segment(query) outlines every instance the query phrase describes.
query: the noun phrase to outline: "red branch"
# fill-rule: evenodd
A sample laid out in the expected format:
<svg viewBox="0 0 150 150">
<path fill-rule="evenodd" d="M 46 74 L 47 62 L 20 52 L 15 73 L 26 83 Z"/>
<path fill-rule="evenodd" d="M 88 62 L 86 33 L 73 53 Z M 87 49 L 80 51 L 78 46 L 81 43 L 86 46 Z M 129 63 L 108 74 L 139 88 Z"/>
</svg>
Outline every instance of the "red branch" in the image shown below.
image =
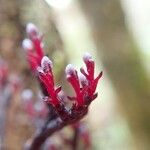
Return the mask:
<svg viewBox="0 0 150 150">
<path fill-rule="evenodd" d="M 27 148 L 30 150 L 38 150 L 49 136 L 50 136 L 55 132 L 67 125 L 72 124 L 77 122 L 81 119 L 87 114 L 90 103 L 99 95 L 95 93 L 98 82 L 102 75 L 102 71 L 95 79 L 94 75 L 95 69 L 95 63 L 91 56 L 88 52 L 83 56 L 83 60 L 87 69 L 80 68 L 80 76 L 74 66 L 70 64 L 66 66 L 66 78 L 74 90 L 75 92 L 75 96 L 67 96 L 67 94 L 63 94 L 66 96 L 62 96 L 61 92 L 64 93 L 60 87 L 56 87 L 55 84 L 52 68 L 52 61 L 46 56 L 44 56 L 43 48 L 43 44 L 41 41 L 42 38 L 38 32 L 38 30 L 34 25 L 30 23 L 27 27 L 27 31 L 29 38 L 23 41 L 23 46 L 26 51 L 27 58 L 33 72 L 35 72 L 40 82 L 43 92 L 45 96 L 44 100 L 45 100 L 50 109 L 52 114 L 48 113 L 50 115 L 54 114 L 54 117 L 48 120 L 42 129 L 35 134 L 29 147 Z M 68 101 L 73 99 L 73 103 L 71 108 L 67 108 L 67 107 L 64 103 L 64 98 L 68 98 Z"/>
</svg>

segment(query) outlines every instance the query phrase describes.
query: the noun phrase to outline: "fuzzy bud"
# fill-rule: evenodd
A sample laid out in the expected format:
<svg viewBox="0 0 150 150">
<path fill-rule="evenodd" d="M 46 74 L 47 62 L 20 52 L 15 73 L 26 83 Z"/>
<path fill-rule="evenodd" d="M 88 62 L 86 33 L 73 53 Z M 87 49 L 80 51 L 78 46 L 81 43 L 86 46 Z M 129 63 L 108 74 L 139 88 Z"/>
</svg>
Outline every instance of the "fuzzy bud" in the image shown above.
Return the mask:
<svg viewBox="0 0 150 150">
<path fill-rule="evenodd" d="M 51 67 L 52 69 L 52 61 L 46 56 L 44 56 L 41 61 L 41 66 L 44 71 L 48 72 L 50 69 Z"/>
<path fill-rule="evenodd" d="M 74 66 L 72 64 L 68 64 L 66 67 L 66 71 L 65 69 L 66 75 L 67 77 L 72 75 L 75 74 L 76 71 Z"/>
<path fill-rule="evenodd" d="M 32 36 L 33 34 L 33 36 L 38 34 L 38 28 L 32 23 L 28 23 L 26 27 L 26 31 L 29 36 Z"/>
<path fill-rule="evenodd" d="M 24 50 L 32 50 L 33 48 L 33 44 L 31 40 L 29 39 L 24 39 L 22 43 L 22 46 Z"/>
<path fill-rule="evenodd" d="M 79 78 L 80 81 L 82 86 L 84 86 L 88 85 L 88 82 L 85 76 L 81 73 L 78 74 Z"/>
<path fill-rule="evenodd" d="M 86 52 L 83 56 L 83 60 L 85 63 L 93 59 L 92 58 L 92 57 L 90 53 Z"/>
<path fill-rule="evenodd" d="M 37 67 L 37 70 L 39 74 L 43 74 L 44 72 L 42 67 Z"/>
</svg>

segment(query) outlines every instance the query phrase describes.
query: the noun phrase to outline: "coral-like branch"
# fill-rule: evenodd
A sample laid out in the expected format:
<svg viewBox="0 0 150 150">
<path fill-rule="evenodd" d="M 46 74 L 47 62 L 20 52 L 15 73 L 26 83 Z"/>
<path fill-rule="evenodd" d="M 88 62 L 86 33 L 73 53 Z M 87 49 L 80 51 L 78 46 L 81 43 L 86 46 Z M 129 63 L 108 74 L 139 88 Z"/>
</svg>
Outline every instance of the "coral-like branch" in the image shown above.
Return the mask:
<svg viewBox="0 0 150 150">
<path fill-rule="evenodd" d="M 66 78 L 74 90 L 75 92 L 75 96 L 69 96 L 63 92 L 61 87 L 56 87 L 53 74 L 53 68 L 52 61 L 46 56 L 44 56 L 43 47 L 40 34 L 39 35 L 38 30 L 34 24 L 29 23 L 26 30 L 28 34 L 29 38 L 23 41 L 23 46 L 26 51 L 28 61 L 30 65 L 33 72 L 36 72 L 44 94 L 45 95 L 44 99 L 51 111 L 51 115 L 49 112 L 49 116 L 54 115 L 54 117 L 48 120 L 42 129 L 36 133 L 32 140 L 28 149 L 31 150 L 39 149 L 48 137 L 65 126 L 71 124 L 78 122 L 81 119 L 87 114 L 90 103 L 99 95 L 95 93 L 98 82 L 102 75 L 102 71 L 95 79 L 94 75 L 95 69 L 95 63 L 91 56 L 88 52 L 83 56 L 83 60 L 86 66 L 86 69 L 81 68 L 79 74 L 73 65 L 69 64 L 66 68 Z M 63 103 L 67 97 L 68 100 L 72 100 L 73 103 L 70 109 Z M 62 97 L 62 93 L 64 93 Z"/>
</svg>

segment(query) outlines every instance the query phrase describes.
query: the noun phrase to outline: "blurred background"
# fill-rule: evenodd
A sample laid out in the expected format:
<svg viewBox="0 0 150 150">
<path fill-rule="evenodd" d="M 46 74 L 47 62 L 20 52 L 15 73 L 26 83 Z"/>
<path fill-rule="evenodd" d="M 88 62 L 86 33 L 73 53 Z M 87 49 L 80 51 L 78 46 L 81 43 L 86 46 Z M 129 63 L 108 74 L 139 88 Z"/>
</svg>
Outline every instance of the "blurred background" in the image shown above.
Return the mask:
<svg viewBox="0 0 150 150">
<path fill-rule="evenodd" d="M 103 70 L 104 74 L 101 80 L 97 90 L 99 94 L 98 98 L 91 104 L 89 113 L 86 119 L 87 124 L 90 131 L 92 142 L 92 150 L 150 150 L 150 57 L 150 0 L 12 0 L 0 0 L 0 146 L 4 146 L 6 150 L 17 150 L 21 149 L 26 141 L 33 135 L 35 128 L 23 108 L 22 96 L 25 89 L 31 89 L 33 93 L 28 95 L 37 95 L 39 88 L 34 77 L 30 71 L 24 52 L 21 46 L 22 40 L 26 37 L 25 30 L 25 26 L 28 22 L 32 22 L 38 26 L 40 30 L 44 35 L 45 50 L 47 55 L 53 60 L 55 65 L 54 70 L 57 82 L 64 84 L 64 68 L 68 62 L 73 64 L 79 68 L 83 65 L 82 58 L 84 52 L 88 52 L 92 54 L 96 62 L 96 66 L 97 72 Z"/>
</svg>

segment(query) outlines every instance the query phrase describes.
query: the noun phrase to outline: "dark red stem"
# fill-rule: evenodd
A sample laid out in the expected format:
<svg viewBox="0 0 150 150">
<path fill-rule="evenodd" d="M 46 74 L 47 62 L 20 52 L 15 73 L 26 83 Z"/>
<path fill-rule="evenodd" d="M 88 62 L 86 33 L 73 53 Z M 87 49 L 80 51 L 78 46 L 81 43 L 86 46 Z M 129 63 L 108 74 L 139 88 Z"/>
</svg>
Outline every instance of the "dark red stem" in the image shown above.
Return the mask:
<svg viewBox="0 0 150 150">
<path fill-rule="evenodd" d="M 31 150 L 40 150 L 41 148 L 41 147 L 47 138 L 53 134 L 55 132 L 61 129 L 66 125 L 65 122 L 63 122 L 59 117 L 55 119 L 50 121 L 48 125 L 47 123 L 47 127 L 43 130 L 38 131 L 40 130 L 38 130 L 33 138 L 31 145 L 30 144 L 29 148 L 26 149 Z"/>
</svg>

